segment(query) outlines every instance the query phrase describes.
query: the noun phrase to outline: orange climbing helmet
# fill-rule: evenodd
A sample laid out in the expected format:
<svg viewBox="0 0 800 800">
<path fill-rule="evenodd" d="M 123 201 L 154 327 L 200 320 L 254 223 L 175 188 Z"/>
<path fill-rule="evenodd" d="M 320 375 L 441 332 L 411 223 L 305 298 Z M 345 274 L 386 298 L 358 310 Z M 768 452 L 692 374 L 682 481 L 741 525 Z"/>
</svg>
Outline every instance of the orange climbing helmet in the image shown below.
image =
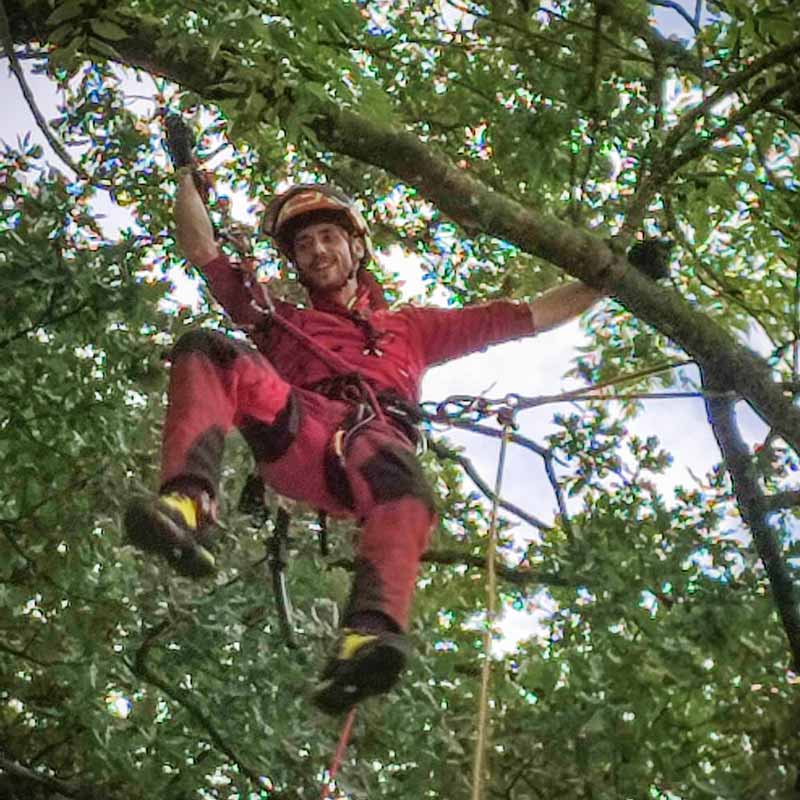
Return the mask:
<svg viewBox="0 0 800 800">
<path fill-rule="evenodd" d="M 276 196 L 268 205 L 264 213 L 261 227 L 263 232 L 274 240 L 279 250 L 288 257 L 292 258 L 292 242 L 297 231 L 302 227 L 312 222 L 330 221 L 339 225 L 352 234 L 362 238 L 365 246 L 365 253 L 359 266 L 364 267 L 374 255 L 367 223 L 354 201 L 334 186 L 327 184 L 299 184 Z"/>
</svg>

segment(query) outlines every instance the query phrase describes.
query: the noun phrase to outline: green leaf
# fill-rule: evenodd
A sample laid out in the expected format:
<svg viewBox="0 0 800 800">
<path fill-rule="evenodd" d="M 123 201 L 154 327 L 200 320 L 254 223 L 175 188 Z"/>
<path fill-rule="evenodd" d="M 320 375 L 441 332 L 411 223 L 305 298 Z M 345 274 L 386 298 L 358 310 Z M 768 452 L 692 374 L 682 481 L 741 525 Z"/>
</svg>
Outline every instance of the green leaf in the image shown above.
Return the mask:
<svg viewBox="0 0 800 800">
<path fill-rule="evenodd" d="M 114 60 L 120 61 L 124 60 L 121 54 L 111 45 L 107 42 L 91 36 L 88 39 L 89 44 L 93 49 Z"/>
<path fill-rule="evenodd" d="M 47 18 L 46 23 L 49 26 L 57 26 L 67 20 L 73 19 L 81 14 L 84 4 L 83 0 L 69 0 L 60 4 L 57 7 Z"/>
<path fill-rule="evenodd" d="M 90 24 L 91 28 L 99 37 L 113 41 L 120 41 L 129 38 L 129 33 L 116 23 L 107 20 L 99 19 L 91 19 Z"/>
</svg>

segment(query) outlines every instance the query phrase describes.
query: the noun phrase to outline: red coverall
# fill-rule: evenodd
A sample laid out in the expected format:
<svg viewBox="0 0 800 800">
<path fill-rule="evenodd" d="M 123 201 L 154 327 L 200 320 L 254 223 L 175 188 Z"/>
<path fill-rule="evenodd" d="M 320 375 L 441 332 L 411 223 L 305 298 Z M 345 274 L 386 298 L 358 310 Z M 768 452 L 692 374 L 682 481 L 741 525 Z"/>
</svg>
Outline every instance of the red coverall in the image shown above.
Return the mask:
<svg viewBox="0 0 800 800">
<path fill-rule="evenodd" d="M 333 369 L 254 307 L 242 273 L 222 254 L 201 269 L 212 292 L 236 324 L 246 327 L 257 349 L 223 334 L 199 328 L 182 337 L 174 346 L 162 454 L 162 492 L 188 481 L 201 484 L 216 497 L 225 435 L 236 425 L 251 447 L 263 481 L 278 492 L 334 515 L 355 515 L 360 523 L 353 588 L 344 619 L 361 612 L 381 612 L 401 630 L 406 628 L 418 567 L 434 521 L 432 496 L 406 434 L 388 419 L 375 419 L 351 431 L 347 438 L 343 461 L 332 452 L 332 437 L 352 415 L 355 405 L 327 397 L 311 388 L 334 376 Z M 496 343 L 535 333 L 528 304 L 498 301 L 457 310 L 406 306 L 390 312 L 375 279 L 361 268 L 358 295 L 351 309 L 317 304 L 308 309 L 277 301 L 277 312 L 351 365 L 378 394 L 389 392 L 415 404 L 418 400 L 421 377 L 427 368 Z"/>
</svg>

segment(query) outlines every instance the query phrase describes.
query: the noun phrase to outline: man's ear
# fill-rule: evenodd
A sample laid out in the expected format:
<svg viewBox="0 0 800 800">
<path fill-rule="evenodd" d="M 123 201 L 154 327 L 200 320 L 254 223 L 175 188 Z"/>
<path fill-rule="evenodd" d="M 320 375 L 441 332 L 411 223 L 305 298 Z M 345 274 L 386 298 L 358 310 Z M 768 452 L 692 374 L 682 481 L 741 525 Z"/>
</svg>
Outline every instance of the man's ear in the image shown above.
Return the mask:
<svg viewBox="0 0 800 800">
<path fill-rule="evenodd" d="M 360 264 L 366 252 L 365 242 L 361 236 L 351 236 L 350 241 L 350 250 L 352 258 L 356 264 Z"/>
</svg>

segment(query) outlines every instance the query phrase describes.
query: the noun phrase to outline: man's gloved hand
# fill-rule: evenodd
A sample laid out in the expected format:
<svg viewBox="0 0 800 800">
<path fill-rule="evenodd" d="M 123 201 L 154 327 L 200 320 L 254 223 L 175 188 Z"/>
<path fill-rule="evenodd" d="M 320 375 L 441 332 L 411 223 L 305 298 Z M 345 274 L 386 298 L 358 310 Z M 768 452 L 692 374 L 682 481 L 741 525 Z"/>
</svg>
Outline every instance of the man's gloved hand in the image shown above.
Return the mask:
<svg viewBox="0 0 800 800">
<path fill-rule="evenodd" d="M 169 112 L 164 112 L 164 125 L 166 133 L 166 148 L 176 171 L 183 168 L 190 168 L 194 184 L 203 201 L 207 203 L 212 185 L 208 174 L 200 171 L 193 153 L 194 143 L 194 135 L 190 127 L 183 119 L 180 114 Z"/>
<path fill-rule="evenodd" d="M 669 270 L 670 256 L 673 244 L 669 239 L 649 239 L 635 244 L 628 250 L 627 257 L 629 262 L 641 272 L 653 280 L 669 278 Z"/>
<path fill-rule="evenodd" d="M 175 170 L 185 166 L 195 166 L 195 161 L 193 152 L 194 144 L 194 136 L 192 131 L 179 114 L 171 113 L 166 113 L 164 117 L 164 125 L 166 132 L 166 147 L 172 161 Z"/>
</svg>

